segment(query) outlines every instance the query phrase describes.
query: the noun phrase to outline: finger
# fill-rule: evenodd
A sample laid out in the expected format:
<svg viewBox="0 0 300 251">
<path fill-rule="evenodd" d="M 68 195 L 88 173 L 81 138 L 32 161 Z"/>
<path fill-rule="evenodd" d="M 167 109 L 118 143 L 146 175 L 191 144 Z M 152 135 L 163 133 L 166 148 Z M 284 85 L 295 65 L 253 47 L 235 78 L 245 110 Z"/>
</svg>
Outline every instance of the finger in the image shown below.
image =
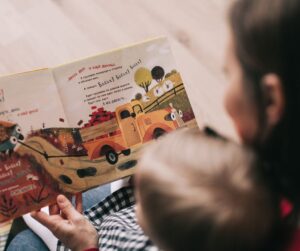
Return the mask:
<svg viewBox="0 0 300 251">
<path fill-rule="evenodd" d="M 75 195 L 75 200 L 76 210 L 80 213 L 84 212 L 83 211 L 83 202 L 82 193 L 79 193 Z"/>
<path fill-rule="evenodd" d="M 54 222 L 51 217 L 52 216 L 50 216 L 44 212 L 40 211 L 33 211 L 35 212 L 31 212 L 31 216 L 36 220 L 46 227 L 51 230 L 54 228 Z"/>
<path fill-rule="evenodd" d="M 60 210 L 57 204 L 55 203 L 56 204 L 49 205 L 49 214 L 52 215 L 59 214 L 60 212 Z"/>
<path fill-rule="evenodd" d="M 73 227 L 69 222 L 67 219 L 67 221 L 63 219 L 60 215 L 52 216 L 50 216 L 44 212 L 38 212 L 36 211 L 31 213 L 31 216 L 51 231 L 58 239 L 62 239 L 67 234 L 71 232 Z"/>
<path fill-rule="evenodd" d="M 68 199 L 63 195 L 58 195 L 57 199 L 57 203 L 60 210 L 61 210 L 62 216 L 63 214 L 66 218 L 71 220 L 76 218 L 79 214 L 81 217 L 81 214 L 76 211 L 76 210 Z"/>
</svg>

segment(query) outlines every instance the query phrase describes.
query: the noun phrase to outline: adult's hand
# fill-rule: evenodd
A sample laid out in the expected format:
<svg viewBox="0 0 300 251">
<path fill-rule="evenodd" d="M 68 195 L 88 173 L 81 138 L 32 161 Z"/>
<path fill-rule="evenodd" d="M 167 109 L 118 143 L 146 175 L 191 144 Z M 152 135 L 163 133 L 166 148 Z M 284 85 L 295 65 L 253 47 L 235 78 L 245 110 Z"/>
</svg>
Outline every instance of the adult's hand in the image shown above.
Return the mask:
<svg viewBox="0 0 300 251">
<path fill-rule="evenodd" d="M 63 195 L 59 195 L 57 198 L 57 205 L 50 207 L 50 215 L 47 214 L 41 211 L 36 211 L 31 213 L 31 216 L 45 226 L 60 240 L 70 249 L 76 251 L 81 251 L 85 249 L 97 247 L 99 238 L 98 234 L 96 230 L 90 222 L 72 206 L 71 202 Z"/>
</svg>

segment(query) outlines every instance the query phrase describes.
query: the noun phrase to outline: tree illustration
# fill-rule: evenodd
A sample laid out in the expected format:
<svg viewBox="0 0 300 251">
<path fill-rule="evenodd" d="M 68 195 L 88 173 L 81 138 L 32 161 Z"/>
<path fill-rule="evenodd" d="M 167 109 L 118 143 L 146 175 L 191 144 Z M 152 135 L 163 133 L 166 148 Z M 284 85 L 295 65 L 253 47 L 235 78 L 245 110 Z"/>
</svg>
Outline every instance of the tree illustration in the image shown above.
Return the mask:
<svg viewBox="0 0 300 251">
<path fill-rule="evenodd" d="M 147 94 L 149 87 L 152 81 L 152 77 L 151 73 L 147 68 L 141 67 L 135 72 L 134 79 L 137 85 L 143 88 Z"/>
<path fill-rule="evenodd" d="M 2 194 L 0 200 L 1 201 L 0 208 L 0 214 L 1 214 L 8 218 L 12 216 L 16 213 L 18 209 L 17 206 L 14 201 L 13 198 L 9 197 L 8 198 L 6 194 Z"/>
<path fill-rule="evenodd" d="M 163 68 L 159 66 L 155 66 L 151 71 L 152 78 L 156 80 L 158 82 L 160 82 L 163 78 L 165 74 L 165 72 Z"/>
</svg>

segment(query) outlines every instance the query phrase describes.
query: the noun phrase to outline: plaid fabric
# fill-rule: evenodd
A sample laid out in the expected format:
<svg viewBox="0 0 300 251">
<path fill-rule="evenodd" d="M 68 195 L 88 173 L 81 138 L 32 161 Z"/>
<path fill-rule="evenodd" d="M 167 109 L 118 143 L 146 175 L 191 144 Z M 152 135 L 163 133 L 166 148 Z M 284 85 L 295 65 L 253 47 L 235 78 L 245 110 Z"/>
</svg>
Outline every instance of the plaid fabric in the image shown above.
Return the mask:
<svg viewBox="0 0 300 251">
<path fill-rule="evenodd" d="M 94 226 L 98 232 L 100 237 L 99 240 L 99 249 L 102 251 L 113 251 L 117 250 L 136 251 L 142 250 L 151 251 L 156 251 L 158 250 L 144 233 L 138 224 L 136 219 L 134 205 L 135 205 L 135 201 L 133 189 L 128 186 L 117 191 L 85 212 L 85 215 Z M 57 248 L 58 251 L 65 251 L 70 249 L 65 248 L 59 240 Z"/>
</svg>

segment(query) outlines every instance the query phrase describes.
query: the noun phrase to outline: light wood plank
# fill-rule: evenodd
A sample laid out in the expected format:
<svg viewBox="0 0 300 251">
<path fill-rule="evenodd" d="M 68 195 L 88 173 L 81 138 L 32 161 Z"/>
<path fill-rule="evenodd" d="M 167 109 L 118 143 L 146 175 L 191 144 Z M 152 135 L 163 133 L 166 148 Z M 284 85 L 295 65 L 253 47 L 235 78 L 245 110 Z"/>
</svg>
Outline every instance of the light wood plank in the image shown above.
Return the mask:
<svg viewBox="0 0 300 251">
<path fill-rule="evenodd" d="M 151 0 L 83 0 L 0 0 L 0 52 L 1 56 L 0 67 L 0 74 L 7 74 L 25 71 L 36 68 L 51 67 L 71 61 L 130 43 L 165 34 L 170 40 L 179 69 L 183 76 L 194 109 L 199 122 L 209 123 L 227 135 L 235 136 L 234 130 L 223 108 L 223 98 L 226 82 L 221 71 L 226 37 L 226 9 L 231 0 L 184 0 Z"/>
</svg>

